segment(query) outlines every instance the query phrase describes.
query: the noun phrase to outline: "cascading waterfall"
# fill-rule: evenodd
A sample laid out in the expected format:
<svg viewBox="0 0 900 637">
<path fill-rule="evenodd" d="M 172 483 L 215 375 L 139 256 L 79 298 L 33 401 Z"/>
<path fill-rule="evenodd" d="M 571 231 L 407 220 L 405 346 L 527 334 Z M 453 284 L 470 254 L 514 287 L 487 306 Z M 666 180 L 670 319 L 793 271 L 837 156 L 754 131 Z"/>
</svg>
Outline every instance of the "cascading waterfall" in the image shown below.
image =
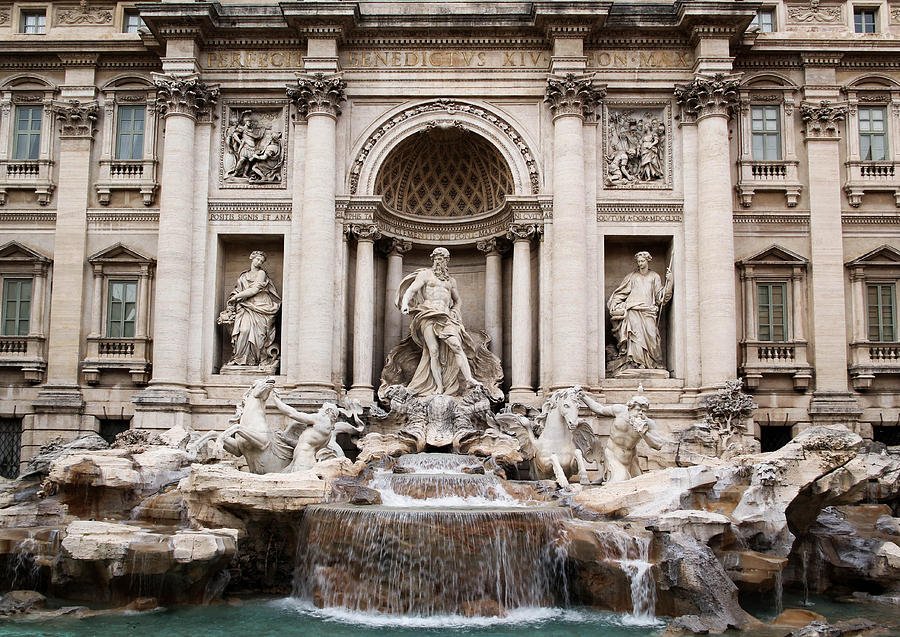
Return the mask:
<svg viewBox="0 0 900 637">
<path fill-rule="evenodd" d="M 313 505 L 306 509 L 300 529 L 294 594 L 321 607 L 335 607 L 358 611 L 420 616 L 443 615 L 498 616 L 518 608 L 556 605 L 564 590 L 564 552 L 559 523 L 571 515 L 567 509 L 518 501 L 503 488 L 503 482 L 491 474 L 463 473 L 483 467 L 478 459 L 449 455 L 423 454 L 401 458 L 401 473 L 378 472 L 369 485 L 381 493 L 384 505 L 372 506 L 341 504 Z"/>
<path fill-rule="evenodd" d="M 597 536 L 604 547 L 608 560 L 617 563 L 629 579 L 632 604 L 632 618 L 642 621 L 650 621 L 655 619 L 656 587 L 650 560 L 650 537 L 634 536 L 616 527 L 609 527 L 602 532 L 598 532 Z"/>
</svg>

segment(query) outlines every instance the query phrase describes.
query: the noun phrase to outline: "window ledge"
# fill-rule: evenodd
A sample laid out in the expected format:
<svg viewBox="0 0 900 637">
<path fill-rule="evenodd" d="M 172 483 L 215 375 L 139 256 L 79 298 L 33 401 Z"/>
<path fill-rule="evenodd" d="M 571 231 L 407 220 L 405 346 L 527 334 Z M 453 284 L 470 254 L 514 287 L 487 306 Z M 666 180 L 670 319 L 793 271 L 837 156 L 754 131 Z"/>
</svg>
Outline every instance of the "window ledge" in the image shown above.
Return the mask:
<svg viewBox="0 0 900 637">
<path fill-rule="evenodd" d="M 42 382 L 46 366 L 46 361 L 43 354 L 44 350 L 45 337 L 40 335 L 31 335 L 27 336 L 0 336 L 0 368 L 15 368 L 22 371 L 27 382 L 34 383 Z"/>
<path fill-rule="evenodd" d="M 34 190 L 39 205 L 45 206 L 49 203 L 51 194 L 55 186 L 52 180 L 52 172 L 53 162 L 45 159 L 31 160 L 22 160 L 2 159 L 0 163 L 0 205 L 5 205 L 8 190 Z"/>
<path fill-rule="evenodd" d="M 876 375 L 881 374 L 900 374 L 900 342 L 873 342 L 864 341 L 850 343 L 851 362 L 849 369 L 853 388 L 859 390 L 864 390 L 870 388 Z"/>
<path fill-rule="evenodd" d="M 137 160 L 115 160 L 105 159 L 100 161 L 100 176 L 95 186 L 100 204 L 106 206 L 110 204 L 111 191 L 116 190 L 137 190 L 141 193 L 144 205 L 148 207 L 152 205 L 157 187 L 156 172 L 157 161 L 151 159 Z"/>
<path fill-rule="evenodd" d="M 757 191 L 784 191 L 786 198 L 787 207 L 795 207 L 798 203 L 802 187 L 798 175 L 798 168 L 799 162 L 795 160 L 781 160 L 761 161 L 744 159 L 739 161 L 739 179 L 736 187 L 743 207 L 748 208 L 752 206 L 753 197 Z"/>
<path fill-rule="evenodd" d="M 848 180 L 844 187 L 849 203 L 853 208 L 861 205 L 864 194 L 868 191 L 893 191 L 896 206 L 900 208 L 900 162 L 888 161 L 871 161 L 851 160 L 846 162 Z"/>
<path fill-rule="evenodd" d="M 87 354 L 82 364 L 82 372 L 85 382 L 89 384 L 97 384 L 103 371 L 125 370 L 130 374 L 134 383 L 140 385 L 149 383 L 151 362 L 150 361 L 151 341 L 150 337 L 118 338 L 87 336 Z"/>
<path fill-rule="evenodd" d="M 807 391 L 812 377 L 812 368 L 807 361 L 807 341 L 770 342 L 766 341 L 742 341 L 741 346 L 743 363 L 741 367 L 742 374 L 749 388 L 754 389 L 758 387 L 763 377 L 767 375 L 791 375 L 793 379 L 794 389 L 798 391 Z"/>
</svg>

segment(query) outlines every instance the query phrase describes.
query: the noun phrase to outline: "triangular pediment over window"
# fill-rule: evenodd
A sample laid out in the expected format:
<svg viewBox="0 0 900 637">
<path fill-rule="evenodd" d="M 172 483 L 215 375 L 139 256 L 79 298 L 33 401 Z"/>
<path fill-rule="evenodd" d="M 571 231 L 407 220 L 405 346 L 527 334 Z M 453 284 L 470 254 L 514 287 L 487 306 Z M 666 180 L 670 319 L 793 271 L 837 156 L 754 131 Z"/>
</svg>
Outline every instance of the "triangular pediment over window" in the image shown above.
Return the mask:
<svg viewBox="0 0 900 637">
<path fill-rule="evenodd" d="M 10 241 L 0 247 L 0 261 L 7 263 L 34 263 L 36 262 L 49 263 L 50 259 L 36 251 L 16 241 Z"/>
<path fill-rule="evenodd" d="M 808 260 L 804 257 L 779 245 L 772 245 L 761 252 L 737 262 L 739 266 L 782 265 L 800 265 L 804 266 L 808 264 Z"/>
<path fill-rule="evenodd" d="M 884 245 L 863 255 L 845 264 L 849 267 L 858 266 L 900 266 L 900 250 L 888 245 Z"/>
<path fill-rule="evenodd" d="M 89 257 L 88 262 L 92 264 L 102 263 L 103 264 L 125 263 L 129 264 L 144 263 L 149 264 L 154 263 L 154 259 L 144 255 L 120 243 L 117 243 Z"/>
</svg>

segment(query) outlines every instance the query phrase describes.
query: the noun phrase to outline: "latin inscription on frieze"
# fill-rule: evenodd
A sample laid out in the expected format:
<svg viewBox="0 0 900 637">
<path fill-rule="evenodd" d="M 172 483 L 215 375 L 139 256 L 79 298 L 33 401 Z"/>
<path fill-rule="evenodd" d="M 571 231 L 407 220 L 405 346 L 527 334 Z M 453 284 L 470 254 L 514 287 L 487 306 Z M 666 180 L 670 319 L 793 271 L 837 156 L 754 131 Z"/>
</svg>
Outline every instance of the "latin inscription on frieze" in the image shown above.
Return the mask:
<svg viewBox="0 0 900 637">
<path fill-rule="evenodd" d="M 224 212 L 210 212 L 207 219 L 211 222 L 266 222 L 291 221 L 291 213 L 287 212 L 281 213 L 251 212 L 240 213 Z"/>
<path fill-rule="evenodd" d="M 251 70 L 266 69 L 280 70 L 285 69 L 301 69 L 303 65 L 303 57 L 300 50 L 217 50 L 206 52 L 205 58 L 206 64 L 205 68 L 209 70 L 240 70 L 247 69 Z"/>
<path fill-rule="evenodd" d="M 377 49 L 353 49 L 341 52 L 341 63 L 344 69 L 367 68 L 461 68 L 518 68 L 545 69 L 549 67 L 550 55 L 548 51 L 536 50 L 517 50 L 513 51 L 493 50 L 457 49 L 418 50 L 408 49 L 389 50 Z"/>
<path fill-rule="evenodd" d="M 686 49 L 658 50 L 623 50 L 607 49 L 586 52 L 588 69 L 604 70 L 609 69 L 686 69 L 691 68 L 693 61 L 692 53 Z"/>
</svg>

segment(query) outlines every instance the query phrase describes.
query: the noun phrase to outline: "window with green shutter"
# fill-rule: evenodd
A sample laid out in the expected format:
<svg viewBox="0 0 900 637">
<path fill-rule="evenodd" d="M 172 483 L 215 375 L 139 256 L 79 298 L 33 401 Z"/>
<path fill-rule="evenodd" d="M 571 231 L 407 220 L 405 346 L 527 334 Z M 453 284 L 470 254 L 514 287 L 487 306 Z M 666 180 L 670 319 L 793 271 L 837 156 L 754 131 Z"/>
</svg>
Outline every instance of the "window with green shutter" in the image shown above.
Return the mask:
<svg viewBox="0 0 900 637">
<path fill-rule="evenodd" d="M 766 105 L 764 106 L 751 106 L 752 155 L 753 159 L 757 161 L 772 161 L 781 160 L 780 106 Z"/>
<path fill-rule="evenodd" d="M 897 340 L 896 307 L 896 285 L 892 283 L 869 283 L 867 289 L 868 341 L 873 342 L 893 342 Z"/>
<path fill-rule="evenodd" d="M 3 282 L 2 315 L 2 336 L 26 336 L 29 332 L 32 295 L 32 278 L 4 278 Z"/>
<path fill-rule="evenodd" d="M 116 159 L 123 160 L 142 160 L 144 153 L 144 139 L 146 108 L 144 105 L 118 106 L 116 137 Z"/>
<path fill-rule="evenodd" d="M 766 282 L 757 284 L 758 334 L 758 340 L 769 342 L 785 342 L 787 337 L 787 319 L 786 296 L 787 286 L 785 282 Z"/>
<path fill-rule="evenodd" d="M 43 111 L 43 106 L 23 105 L 18 105 L 15 109 L 13 153 L 13 160 L 37 160 L 40 154 L 41 126 Z"/>
<path fill-rule="evenodd" d="M 107 337 L 114 338 L 130 338 L 135 336 L 135 323 L 137 315 L 136 299 L 137 295 L 137 281 L 110 280 L 108 286 L 107 329 Z"/>
</svg>

